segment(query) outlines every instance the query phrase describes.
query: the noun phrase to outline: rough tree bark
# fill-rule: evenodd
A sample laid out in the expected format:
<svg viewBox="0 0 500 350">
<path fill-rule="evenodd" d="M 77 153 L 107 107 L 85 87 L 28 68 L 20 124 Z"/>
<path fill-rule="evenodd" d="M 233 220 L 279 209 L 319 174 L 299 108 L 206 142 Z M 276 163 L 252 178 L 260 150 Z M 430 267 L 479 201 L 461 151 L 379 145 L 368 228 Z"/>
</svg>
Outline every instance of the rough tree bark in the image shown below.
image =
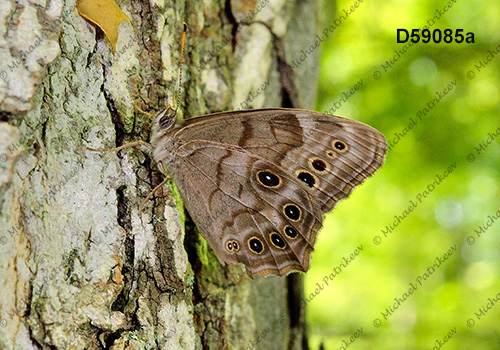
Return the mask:
<svg viewBox="0 0 500 350">
<path fill-rule="evenodd" d="M 248 279 L 241 267 L 221 267 L 212 251 L 186 217 L 173 183 L 147 204 L 140 219 L 139 204 L 162 179 L 151 159 L 139 150 L 131 148 L 120 153 L 91 153 L 86 147 L 114 147 L 130 141 L 150 139 L 151 120 L 133 106 L 152 112 L 161 110 L 174 96 L 183 20 L 189 24 L 183 79 L 181 114 L 186 118 L 216 111 L 279 106 L 313 108 L 319 50 L 315 50 L 296 70 L 291 62 L 314 43 L 317 29 L 315 1 L 258 0 L 204 1 L 118 1 L 118 5 L 129 15 L 136 29 L 122 23 L 115 56 L 102 32 L 77 14 L 74 0 L 29 1 L 9 0 L 0 3 L 0 207 L 0 286 L 0 349 L 306 349 L 304 314 L 298 302 L 302 292 L 302 276 Z"/>
</svg>

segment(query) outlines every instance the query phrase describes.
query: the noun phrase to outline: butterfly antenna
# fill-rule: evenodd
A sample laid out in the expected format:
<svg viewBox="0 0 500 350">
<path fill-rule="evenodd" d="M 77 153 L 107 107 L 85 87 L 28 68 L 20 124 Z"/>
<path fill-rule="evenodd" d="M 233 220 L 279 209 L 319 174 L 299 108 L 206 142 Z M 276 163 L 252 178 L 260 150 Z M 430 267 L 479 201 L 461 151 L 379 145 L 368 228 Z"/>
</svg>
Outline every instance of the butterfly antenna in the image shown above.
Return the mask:
<svg viewBox="0 0 500 350">
<path fill-rule="evenodd" d="M 184 29 L 183 30 L 182 40 L 180 58 L 179 69 L 178 78 L 177 99 L 176 106 L 174 110 L 174 115 L 178 114 L 177 113 L 178 108 L 180 104 L 181 91 L 182 73 L 183 55 L 184 51 L 185 41 L 187 30 L 187 26 L 186 22 L 183 22 Z"/>
</svg>

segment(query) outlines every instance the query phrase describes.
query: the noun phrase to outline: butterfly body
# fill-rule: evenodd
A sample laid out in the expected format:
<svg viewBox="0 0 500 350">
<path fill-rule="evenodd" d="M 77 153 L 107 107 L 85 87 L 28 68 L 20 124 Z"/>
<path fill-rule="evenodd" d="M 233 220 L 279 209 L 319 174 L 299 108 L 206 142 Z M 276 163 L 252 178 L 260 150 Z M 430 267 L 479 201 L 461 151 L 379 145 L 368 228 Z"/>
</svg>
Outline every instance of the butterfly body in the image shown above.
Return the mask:
<svg viewBox="0 0 500 350">
<path fill-rule="evenodd" d="M 244 263 L 250 276 L 271 274 L 284 275 L 292 271 L 307 271 L 311 252 L 325 213 L 329 212 L 338 201 L 348 196 L 353 188 L 375 172 L 383 162 L 387 146 L 384 136 L 376 130 L 364 124 L 347 119 L 299 109 L 263 109 L 220 113 L 189 119 L 181 128 L 156 119 L 152 142 L 154 159 L 173 177 L 187 209 L 203 237 L 208 241 L 221 263 Z"/>
</svg>

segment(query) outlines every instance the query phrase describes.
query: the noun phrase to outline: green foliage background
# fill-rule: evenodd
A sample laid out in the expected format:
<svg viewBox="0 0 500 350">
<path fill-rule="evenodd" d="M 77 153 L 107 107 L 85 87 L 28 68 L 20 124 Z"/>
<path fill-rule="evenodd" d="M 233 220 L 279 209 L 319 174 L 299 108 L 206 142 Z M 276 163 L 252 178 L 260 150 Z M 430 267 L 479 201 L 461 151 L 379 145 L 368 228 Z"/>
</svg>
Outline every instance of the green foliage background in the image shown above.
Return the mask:
<svg viewBox="0 0 500 350">
<path fill-rule="evenodd" d="M 322 57 L 317 111 L 325 111 L 359 80 L 365 84 L 334 113 L 358 120 L 377 128 L 390 140 L 407 126 L 412 118 L 452 81 L 457 85 L 388 152 L 385 165 L 376 175 L 354 191 L 349 199 L 338 204 L 335 210 L 328 215 L 312 257 L 312 266 L 306 277 L 307 314 L 312 348 L 339 349 L 360 326 L 364 332 L 347 348 L 352 349 L 433 349 L 455 327 L 456 334 L 441 346 L 445 349 L 500 349 L 500 343 L 500 128 L 500 52 L 482 69 L 475 68 L 500 44 L 500 3 L 474 0 L 439 1 L 393 0 L 376 2 L 364 0 L 321 45 Z M 475 34 L 475 44 L 439 43 L 415 44 L 386 72 L 382 66 L 406 45 L 396 43 L 396 28 L 420 28 L 449 2 L 452 6 L 430 29 L 462 28 Z M 381 231 L 406 209 L 411 201 L 454 162 L 457 168 L 438 186 L 386 237 Z M 411 284 L 454 244 L 457 250 L 385 320 L 382 313 L 407 291 Z M 341 0 L 334 4 L 325 1 L 320 8 L 324 18 L 318 29 L 318 34 L 355 1 Z M 361 244 L 364 250 L 326 286 L 323 280 L 342 259 L 350 255 Z M 476 230 L 498 214 L 498 218 L 479 238 Z M 487 142 L 489 135 L 499 132 L 498 137 L 479 153 L 480 142 Z M 499 299 L 479 320 L 477 314 L 489 301 Z M 376 318 L 381 320 L 380 328 L 373 325 Z M 380 79 L 373 78 L 375 70 L 381 73 Z M 467 325 L 469 318 L 475 321 L 473 328 Z M 474 79 L 467 78 L 468 71 L 474 72 Z M 373 243 L 376 236 L 381 238 L 380 244 Z"/>
</svg>

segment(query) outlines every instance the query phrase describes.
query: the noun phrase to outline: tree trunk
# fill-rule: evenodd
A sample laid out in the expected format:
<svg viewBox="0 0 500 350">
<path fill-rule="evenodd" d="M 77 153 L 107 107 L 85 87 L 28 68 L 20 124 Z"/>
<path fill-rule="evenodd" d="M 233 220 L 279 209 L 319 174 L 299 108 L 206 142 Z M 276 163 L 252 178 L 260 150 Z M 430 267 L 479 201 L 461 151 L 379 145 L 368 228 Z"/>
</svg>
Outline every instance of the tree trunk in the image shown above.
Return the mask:
<svg viewBox="0 0 500 350">
<path fill-rule="evenodd" d="M 291 62 L 316 41 L 316 2 L 279 0 L 210 2 L 139 2 L 126 0 L 118 3 L 135 24 L 122 23 L 115 55 L 102 31 L 79 16 L 74 1 L 26 2 L 12 0 L 1 2 L 0 51 L 0 193 L 0 278 L 2 297 L 0 301 L 0 349 L 306 349 L 304 313 L 299 304 L 303 283 L 301 275 L 248 279 L 242 266 L 222 267 L 207 244 L 186 217 L 174 184 L 165 187 L 162 196 L 154 196 L 139 213 L 140 203 L 163 178 L 150 158 L 138 149 L 101 153 L 91 152 L 85 147 L 112 148 L 132 141 L 149 139 L 152 120 L 137 110 L 157 111 L 174 102 L 183 19 L 188 25 L 180 114 L 187 118 L 216 111 L 282 106 L 312 108 L 314 101 L 319 49 L 294 69 Z"/>
</svg>

